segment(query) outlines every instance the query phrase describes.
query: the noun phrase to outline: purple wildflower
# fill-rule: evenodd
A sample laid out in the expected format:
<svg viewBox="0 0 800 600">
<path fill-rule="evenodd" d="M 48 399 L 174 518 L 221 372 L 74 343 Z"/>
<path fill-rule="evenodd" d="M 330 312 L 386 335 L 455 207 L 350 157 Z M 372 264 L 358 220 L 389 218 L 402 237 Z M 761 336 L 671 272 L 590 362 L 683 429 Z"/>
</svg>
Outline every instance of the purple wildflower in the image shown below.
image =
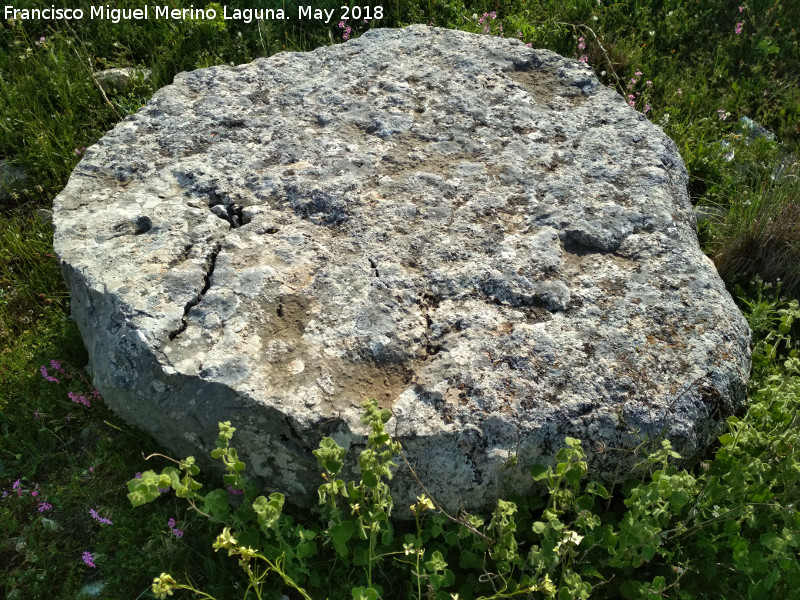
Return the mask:
<svg viewBox="0 0 800 600">
<path fill-rule="evenodd" d="M 40 512 L 44 512 L 48 510 L 52 509 L 52 505 L 46 502 L 40 502 L 38 505 L 38 511 Z"/>
<path fill-rule="evenodd" d="M 137 472 L 134 477 L 137 479 L 141 479 L 142 477 L 142 472 Z"/>
<path fill-rule="evenodd" d="M 164 488 L 159 487 L 158 490 L 161 495 L 170 491 L 170 487 Z"/>
<path fill-rule="evenodd" d="M 51 368 L 57 371 L 57 372 L 64 373 L 65 371 L 62 365 L 59 361 L 53 359 L 53 360 L 50 361 Z"/>
<path fill-rule="evenodd" d="M 34 418 L 38 420 L 40 416 L 40 414 L 38 410 L 34 412 Z"/>
<path fill-rule="evenodd" d="M 73 402 L 82 404 L 87 407 L 90 407 L 90 401 L 84 396 L 78 394 L 74 392 L 68 392 L 68 398 Z"/>
<path fill-rule="evenodd" d="M 171 529 L 175 528 L 176 522 L 174 518 L 170 518 L 168 521 L 168 527 Z"/>
<path fill-rule="evenodd" d="M 82 555 L 82 561 L 88 566 L 93 568 L 97 568 L 93 561 L 93 556 L 90 552 L 86 551 L 84 551 Z"/>
<path fill-rule="evenodd" d="M 230 494 L 235 495 L 242 495 L 245 493 L 241 490 L 233 488 L 231 485 L 227 485 L 227 490 Z"/>
<path fill-rule="evenodd" d="M 735 34 L 739 35 L 740 34 L 742 33 L 743 28 L 743 24 L 744 23 L 740 22 L 736 24 L 735 29 Z"/>
<path fill-rule="evenodd" d="M 90 509 L 89 512 L 93 519 L 101 523 L 102 524 L 109 525 L 113 525 L 113 522 L 109 519 L 101 517 L 99 515 L 95 509 Z"/>
<path fill-rule="evenodd" d="M 60 382 L 56 377 L 52 376 L 49 375 L 47 369 L 44 365 L 40 365 L 40 372 L 43 378 L 48 381 L 51 382 L 56 383 L 60 383 Z"/>
<path fill-rule="evenodd" d="M 174 536 L 179 539 L 183 537 L 184 533 L 181 529 L 174 528 L 171 531 Z"/>
</svg>

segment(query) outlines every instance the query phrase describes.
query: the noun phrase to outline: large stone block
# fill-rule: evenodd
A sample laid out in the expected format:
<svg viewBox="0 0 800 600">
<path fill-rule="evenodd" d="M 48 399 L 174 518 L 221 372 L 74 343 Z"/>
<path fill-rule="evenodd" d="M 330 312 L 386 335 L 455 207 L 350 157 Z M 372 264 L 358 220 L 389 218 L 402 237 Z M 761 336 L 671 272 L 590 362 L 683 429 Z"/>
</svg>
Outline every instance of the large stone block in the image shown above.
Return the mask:
<svg viewBox="0 0 800 600">
<path fill-rule="evenodd" d="M 96 385 L 113 409 L 181 455 L 206 456 L 223 419 L 239 427 L 235 441 L 255 478 L 300 504 L 314 502 L 320 474 L 311 453 L 322 435 L 331 435 L 355 455 L 364 442 L 360 403 L 372 395 L 395 414 L 388 427 L 399 438 L 420 479 L 445 507 L 481 507 L 508 489 L 524 489 L 531 483 L 526 466 L 551 460 L 567 435 L 584 439 L 594 476 L 610 481 L 625 476 L 635 462 L 630 449 L 664 434 L 689 461 L 703 451 L 745 399 L 749 368 L 749 328 L 698 245 L 685 168 L 674 143 L 579 63 L 511 40 L 415 26 L 402 30 L 374 30 L 356 40 L 306 53 L 285 53 L 237 67 L 217 67 L 183 74 L 88 151 L 54 205 L 55 244 L 72 297 L 72 311 L 86 342 Z M 393 484 L 398 505 L 408 504 L 420 492 L 403 466 Z"/>
</svg>

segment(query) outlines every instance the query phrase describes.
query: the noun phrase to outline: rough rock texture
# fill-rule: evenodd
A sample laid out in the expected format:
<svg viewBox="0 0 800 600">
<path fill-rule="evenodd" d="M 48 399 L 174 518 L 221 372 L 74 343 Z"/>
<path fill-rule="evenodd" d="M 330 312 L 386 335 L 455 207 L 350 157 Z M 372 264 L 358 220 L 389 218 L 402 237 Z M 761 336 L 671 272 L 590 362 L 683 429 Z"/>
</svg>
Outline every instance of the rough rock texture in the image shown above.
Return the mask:
<svg viewBox="0 0 800 600">
<path fill-rule="evenodd" d="M 723 419 L 743 404 L 749 369 L 749 328 L 698 246 L 686 172 L 674 143 L 579 63 L 510 40 L 416 26 L 401 30 L 376 30 L 348 43 L 304 53 L 285 53 L 237 67 L 218 67 L 183 74 L 88 151 L 54 206 L 55 241 L 98 387 L 114 410 L 180 454 L 208 455 L 220 420 L 231 420 L 239 429 L 234 440 L 255 477 L 299 503 L 314 502 L 320 474 L 311 453 L 322 435 L 331 435 L 355 454 L 363 442 L 360 403 L 372 395 L 395 413 L 388 426 L 399 437 L 420 479 L 445 507 L 481 507 L 506 490 L 529 486 L 528 465 L 551 460 L 567 434 L 585 440 L 594 474 L 607 480 L 623 477 L 635 460 L 626 452 L 603 452 L 603 447 L 630 448 L 664 433 L 687 458 L 695 456 L 719 433 Z M 407 505 L 420 491 L 403 467 L 394 482 L 396 505 Z"/>
</svg>

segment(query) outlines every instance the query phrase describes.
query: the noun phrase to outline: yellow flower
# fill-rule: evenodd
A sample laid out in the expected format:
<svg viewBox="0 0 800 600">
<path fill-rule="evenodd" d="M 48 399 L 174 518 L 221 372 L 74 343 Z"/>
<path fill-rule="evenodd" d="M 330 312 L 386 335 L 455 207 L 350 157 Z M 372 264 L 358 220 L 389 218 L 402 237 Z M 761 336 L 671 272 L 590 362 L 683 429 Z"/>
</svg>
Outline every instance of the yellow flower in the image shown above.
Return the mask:
<svg viewBox="0 0 800 600">
<path fill-rule="evenodd" d="M 163 600 L 168 596 L 173 596 L 173 586 L 177 585 L 177 583 L 168 573 L 162 573 L 159 577 L 155 578 L 152 585 L 152 592 L 159 600 Z"/>
</svg>

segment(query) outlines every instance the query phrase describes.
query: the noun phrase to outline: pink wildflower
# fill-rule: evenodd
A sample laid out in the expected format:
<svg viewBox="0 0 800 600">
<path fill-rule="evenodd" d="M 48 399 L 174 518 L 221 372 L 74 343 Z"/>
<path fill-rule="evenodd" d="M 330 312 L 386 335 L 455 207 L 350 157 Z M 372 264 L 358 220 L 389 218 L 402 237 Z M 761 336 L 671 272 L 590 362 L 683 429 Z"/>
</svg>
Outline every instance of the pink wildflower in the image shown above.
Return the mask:
<svg viewBox="0 0 800 600">
<path fill-rule="evenodd" d="M 583 36 L 579 37 L 578 49 L 580 50 L 584 50 L 586 47 L 585 41 Z"/>
<path fill-rule="evenodd" d="M 740 34 L 742 33 L 743 28 L 743 24 L 744 23 L 740 22 L 736 24 L 735 29 L 735 34 L 739 35 Z"/>
<path fill-rule="evenodd" d="M 40 372 L 43 378 L 48 381 L 51 382 L 56 383 L 60 383 L 60 382 L 56 377 L 52 376 L 49 375 L 47 369 L 44 365 L 40 365 Z"/>
<path fill-rule="evenodd" d="M 579 62 L 586 63 L 588 62 L 588 56 L 584 54 L 579 58 Z"/>
<path fill-rule="evenodd" d="M 739 7 L 739 12 L 742 13 L 745 8 L 744 6 L 739 6 L 738 9 Z"/>
<path fill-rule="evenodd" d="M 678 88 L 677 91 L 678 94 L 681 95 L 683 94 L 681 93 L 683 93 L 681 88 Z"/>
<path fill-rule="evenodd" d="M 85 551 L 82 555 L 82 559 L 84 563 L 88 566 L 92 568 L 96 568 L 96 566 L 93 562 L 93 557 L 91 553 L 87 551 Z"/>
<path fill-rule="evenodd" d="M 640 76 L 644 73 L 642 71 L 638 70 L 635 73 L 636 76 Z"/>
<path fill-rule="evenodd" d="M 643 112 L 645 114 L 651 110 L 651 106 L 647 103 L 644 105 Z"/>
<path fill-rule="evenodd" d="M 653 84 L 651 80 L 648 80 L 647 79 L 646 84 L 648 87 L 652 87 Z"/>
</svg>

